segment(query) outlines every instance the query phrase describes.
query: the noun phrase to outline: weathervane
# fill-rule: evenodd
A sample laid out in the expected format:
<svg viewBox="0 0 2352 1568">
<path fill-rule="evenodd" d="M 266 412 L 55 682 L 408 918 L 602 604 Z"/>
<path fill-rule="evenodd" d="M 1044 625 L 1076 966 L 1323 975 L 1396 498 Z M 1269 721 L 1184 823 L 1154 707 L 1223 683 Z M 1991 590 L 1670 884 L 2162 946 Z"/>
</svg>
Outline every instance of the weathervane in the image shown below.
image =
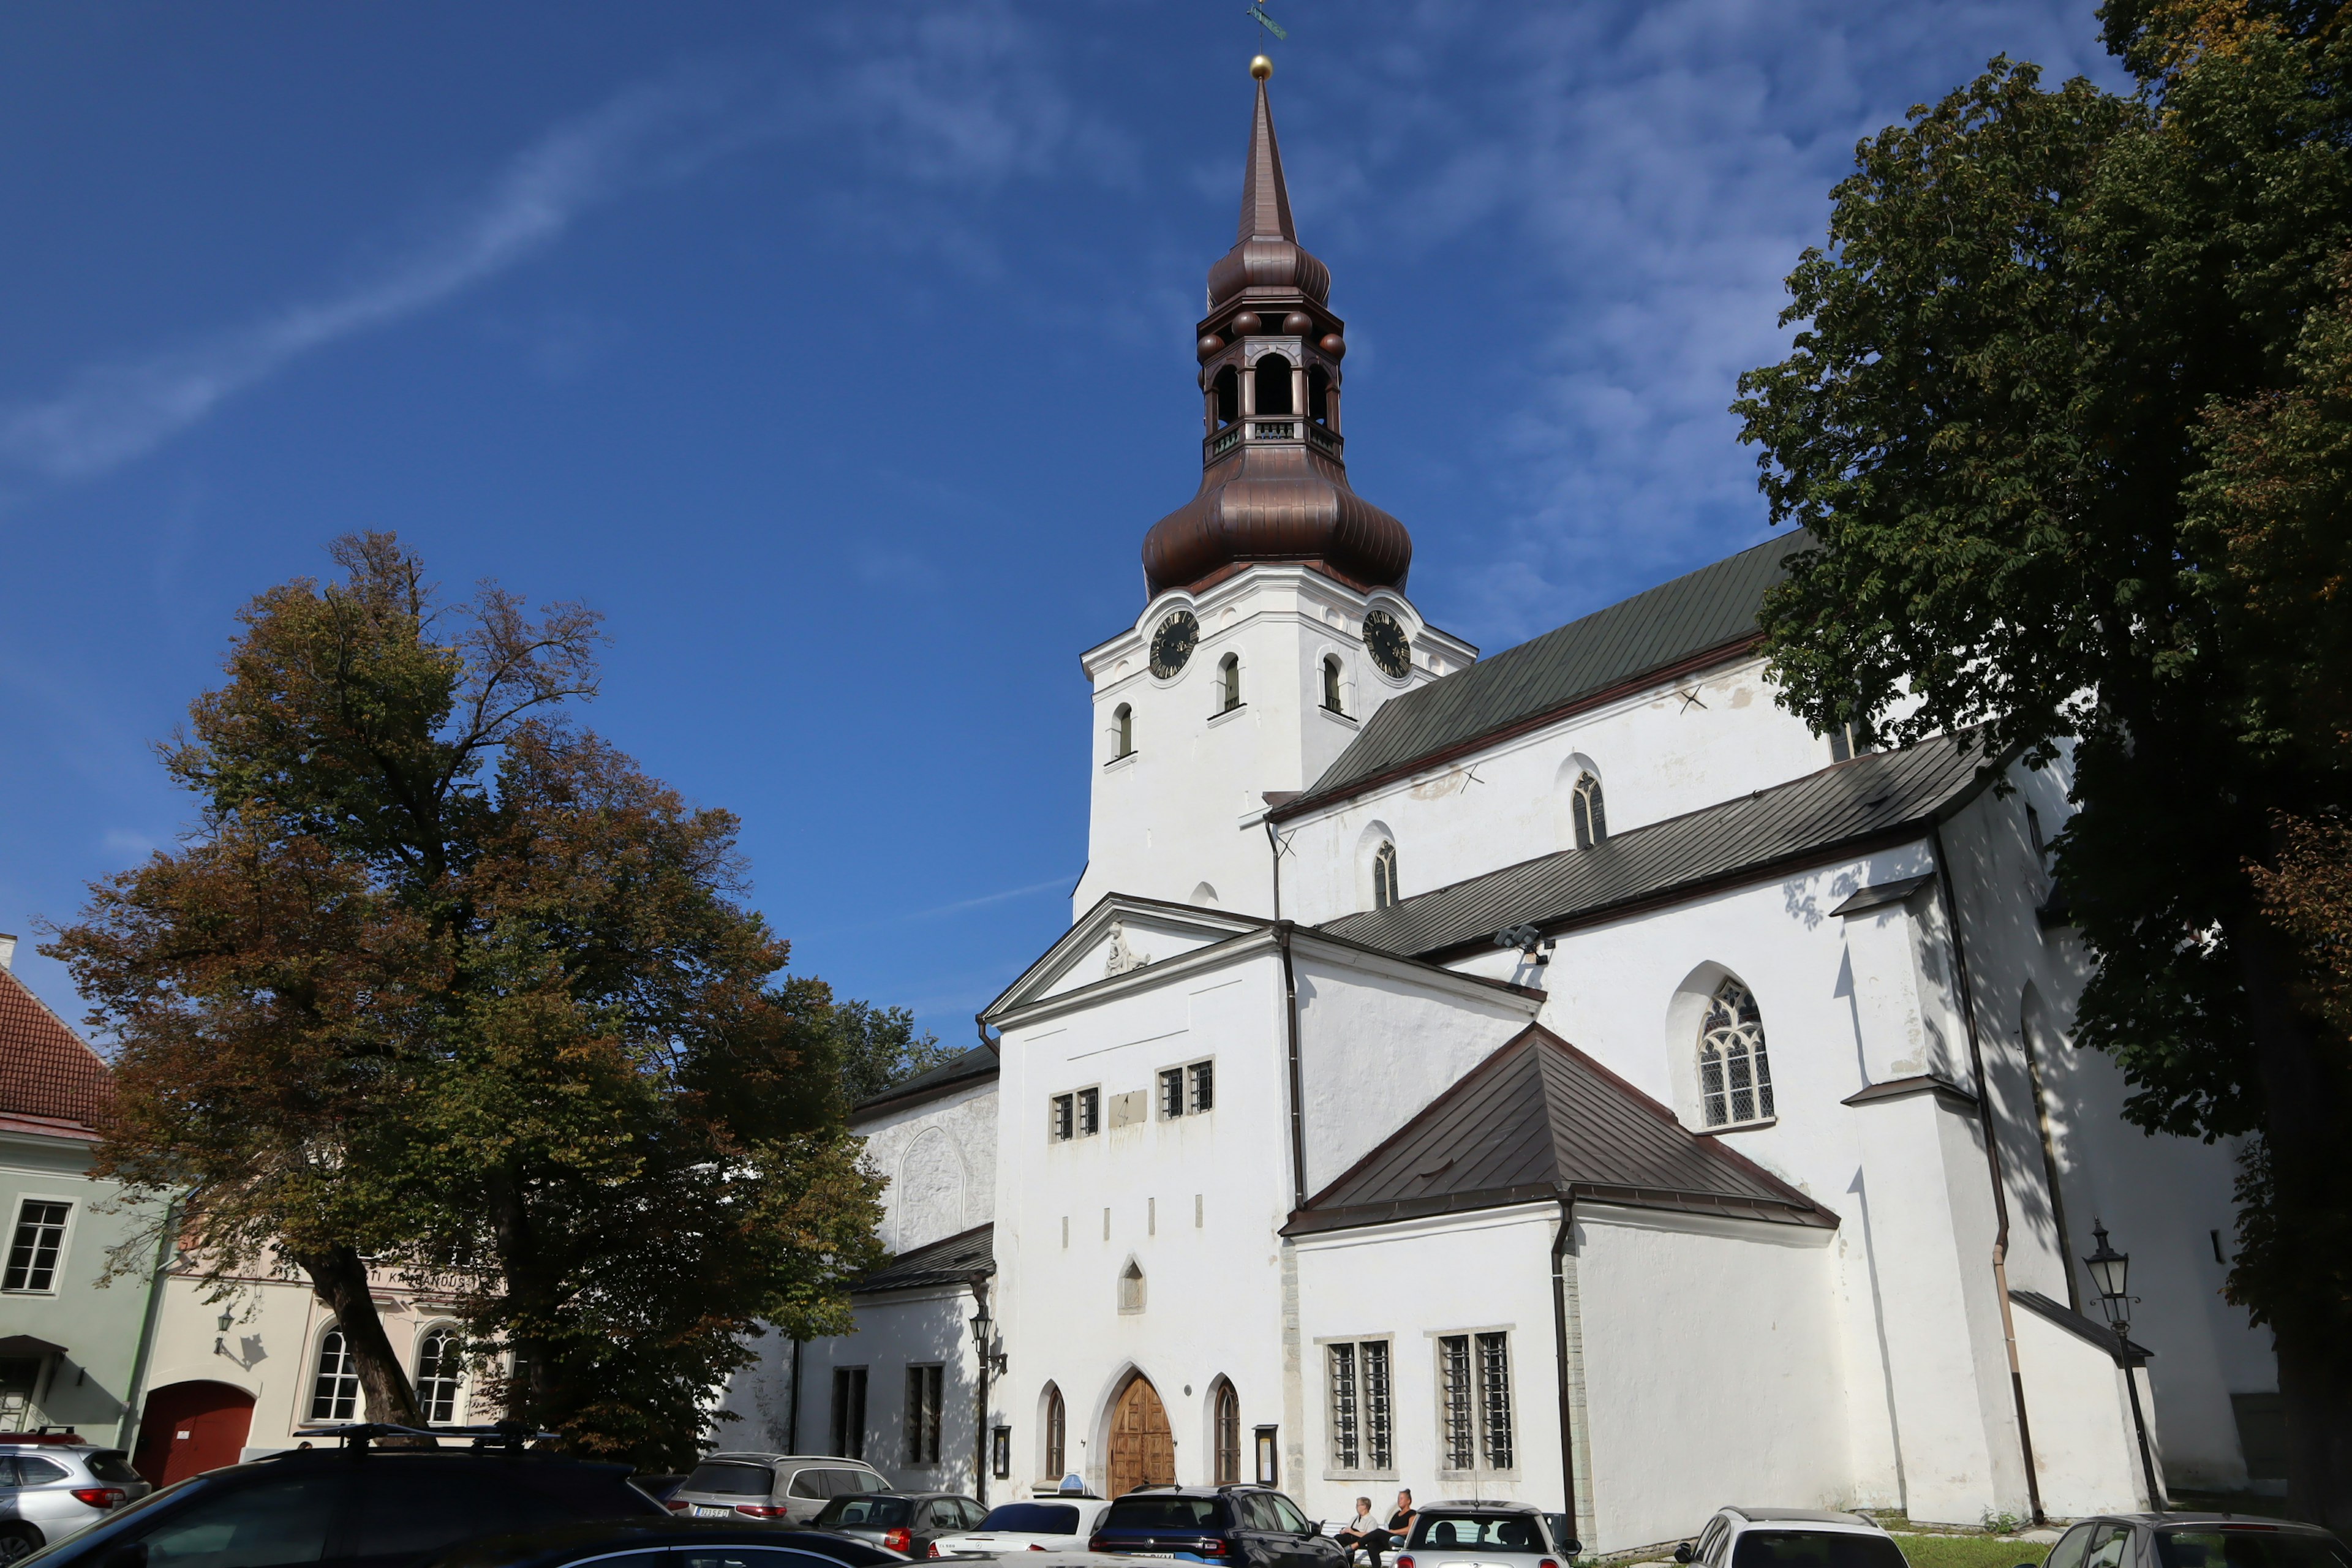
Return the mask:
<svg viewBox="0 0 2352 1568">
<path fill-rule="evenodd" d="M 1260 27 L 1262 43 L 1265 34 L 1270 33 L 1275 39 L 1286 41 L 1287 32 L 1269 16 L 1264 7 L 1265 0 L 1252 0 L 1245 12 Z"/>
</svg>

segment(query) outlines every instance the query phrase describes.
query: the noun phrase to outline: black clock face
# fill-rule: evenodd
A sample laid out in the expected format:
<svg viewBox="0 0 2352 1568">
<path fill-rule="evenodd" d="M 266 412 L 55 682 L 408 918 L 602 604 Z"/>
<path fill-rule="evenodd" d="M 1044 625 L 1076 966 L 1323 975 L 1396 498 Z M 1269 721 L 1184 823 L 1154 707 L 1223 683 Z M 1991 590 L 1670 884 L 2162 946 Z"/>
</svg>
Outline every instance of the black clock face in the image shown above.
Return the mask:
<svg viewBox="0 0 2352 1568">
<path fill-rule="evenodd" d="M 1155 676 L 1164 679 L 1171 678 L 1183 668 L 1198 641 L 1199 628 L 1196 617 L 1190 611 L 1177 610 L 1167 616 L 1154 633 L 1150 647 L 1150 669 Z"/>
<path fill-rule="evenodd" d="M 1374 610 L 1366 615 L 1362 631 L 1363 640 L 1376 665 L 1392 679 L 1404 679 L 1411 668 L 1411 650 L 1404 633 L 1397 621 L 1385 611 Z"/>
</svg>

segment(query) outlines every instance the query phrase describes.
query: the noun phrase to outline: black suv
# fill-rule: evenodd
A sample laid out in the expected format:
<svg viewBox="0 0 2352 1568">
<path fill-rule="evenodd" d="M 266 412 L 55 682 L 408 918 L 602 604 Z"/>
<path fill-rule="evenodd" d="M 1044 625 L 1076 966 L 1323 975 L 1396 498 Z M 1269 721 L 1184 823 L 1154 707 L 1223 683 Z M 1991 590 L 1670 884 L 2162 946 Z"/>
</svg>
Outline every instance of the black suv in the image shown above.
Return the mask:
<svg viewBox="0 0 2352 1568">
<path fill-rule="evenodd" d="M 629 1482 L 626 1466 L 584 1462 L 541 1452 L 500 1448 L 373 1449 L 362 1441 L 334 1449 L 298 1450 L 204 1473 L 155 1492 L 39 1555 L 40 1568 L 247 1568 L 254 1564 L 300 1564 L 307 1568 L 409 1568 L 463 1542 L 499 1533 L 575 1521 L 667 1518 L 667 1510 Z"/>
<path fill-rule="evenodd" d="M 1217 1488 L 1153 1487 L 1133 1490 L 1114 1500 L 1088 1542 L 1089 1551 L 1109 1553 L 1129 1553 L 1258 1568 L 1347 1568 L 1348 1552 L 1307 1520 L 1286 1495 L 1258 1486 L 1228 1486 Z"/>
</svg>

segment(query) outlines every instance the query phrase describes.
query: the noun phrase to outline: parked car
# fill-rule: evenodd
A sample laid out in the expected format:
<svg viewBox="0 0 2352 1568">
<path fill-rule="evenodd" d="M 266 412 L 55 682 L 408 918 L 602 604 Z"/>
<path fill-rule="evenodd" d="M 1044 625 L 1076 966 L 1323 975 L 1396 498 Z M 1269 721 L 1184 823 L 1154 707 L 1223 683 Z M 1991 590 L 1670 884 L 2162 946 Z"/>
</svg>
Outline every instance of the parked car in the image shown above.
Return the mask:
<svg viewBox="0 0 2352 1568">
<path fill-rule="evenodd" d="M 496 1449 L 321 1449 L 290 1451 L 198 1475 L 152 1493 L 38 1556 L 39 1568 L 236 1568 L 254 1563 L 301 1563 L 318 1568 L 413 1568 L 462 1542 L 514 1531 L 572 1522 L 666 1518 L 661 1506 L 628 1482 L 628 1467 L 580 1461 L 548 1453 Z"/>
<path fill-rule="evenodd" d="M 874 1468 L 858 1460 L 835 1457 L 783 1455 L 751 1451 L 727 1451 L 709 1455 L 666 1500 L 670 1510 L 691 1518 L 755 1520 L 809 1524 L 835 1497 L 888 1491 L 891 1484 Z"/>
<path fill-rule="evenodd" d="M 839 1496 L 831 1500 L 814 1521 L 814 1528 L 872 1542 L 889 1550 L 915 1557 L 932 1555 L 931 1545 L 943 1536 L 971 1532 L 987 1514 L 974 1500 L 960 1494 L 925 1491 Z"/>
<path fill-rule="evenodd" d="M 1694 1542 L 1681 1542 L 1674 1555 L 1678 1563 L 1705 1564 L 1706 1568 L 1906 1568 L 1906 1561 L 1892 1537 L 1874 1521 L 1853 1513 L 1803 1509 L 1739 1506 L 1720 1509 Z"/>
<path fill-rule="evenodd" d="M 153 1489 L 131 1468 L 124 1453 L 62 1435 L 0 1439 L 0 1565 L 12 1564 L 45 1546 L 71 1538 Z"/>
<path fill-rule="evenodd" d="M 1496 1559 L 1523 1559 L 1527 1568 L 1561 1568 L 1581 1551 L 1565 1515 L 1547 1513 L 1528 1505 L 1496 1500 L 1460 1500 L 1433 1502 L 1421 1508 L 1405 1542 L 1393 1557 L 1397 1568 L 1492 1568 Z"/>
<path fill-rule="evenodd" d="M 1253 1486 L 1152 1487 L 1131 1491 L 1113 1500 L 1087 1543 L 1090 1551 L 1127 1555 L 1166 1557 L 1258 1568 L 1347 1568 L 1347 1551 L 1313 1523 L 1281 1492 Z"/>
<path fill-rule="evenodd" d="M 2046 1568 L 2352 1568 L 2352 1556 L 2340 1538 L 2321 1527 L 2283 1521 L 2210 1513 L 2178 1511 L 2100 1516 L 2077 1521 L 2051 1550 Z"/>
<path fill-rule="evenodd" d="M 972 1531 L 940 1536 L 929 1544 L 929 1556 L 990 1555 L 1009 1551 L 1081 1551 L 1111 1503 L 1100 1498 L 1065 1496 L 1006 1503 L 990 1510 Z"/>
<path fill-rule="evenodd" d="M 907 1561 L 902 1556 L 866 1542 L 807 1530 L 781 1531 L 772 1526 L 672 1519 L 553 1527 L 509 1534 L 466 1544 L 436 1560 L 431 1568 L 566 1568 L 596 1561 L 606 1568 L 641 1565 L 650 1559 L 639 1554 L 659 1552 L 662 1568 L 880 1568 Z"/>
</svg>

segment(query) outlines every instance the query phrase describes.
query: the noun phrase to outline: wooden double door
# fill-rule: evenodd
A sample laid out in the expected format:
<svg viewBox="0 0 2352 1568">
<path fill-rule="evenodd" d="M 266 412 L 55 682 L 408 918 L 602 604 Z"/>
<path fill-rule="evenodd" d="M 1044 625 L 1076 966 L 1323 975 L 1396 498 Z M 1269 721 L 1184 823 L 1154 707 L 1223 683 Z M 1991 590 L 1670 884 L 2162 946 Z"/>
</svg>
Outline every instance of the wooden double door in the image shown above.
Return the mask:
<svg viewBox="0 0 2352 1568">
<path fill-rule="evenodd" d="M 1128 1383 L 1116 1402 L 1110 1430 L 1106 1495 L 1116 1498 L 1142 1485 L 1174 1483 L 1175 1476 L 1172 1431 L 1163 1405 L 1149 1380 L 1138 1374 Z"/>
</svg>

